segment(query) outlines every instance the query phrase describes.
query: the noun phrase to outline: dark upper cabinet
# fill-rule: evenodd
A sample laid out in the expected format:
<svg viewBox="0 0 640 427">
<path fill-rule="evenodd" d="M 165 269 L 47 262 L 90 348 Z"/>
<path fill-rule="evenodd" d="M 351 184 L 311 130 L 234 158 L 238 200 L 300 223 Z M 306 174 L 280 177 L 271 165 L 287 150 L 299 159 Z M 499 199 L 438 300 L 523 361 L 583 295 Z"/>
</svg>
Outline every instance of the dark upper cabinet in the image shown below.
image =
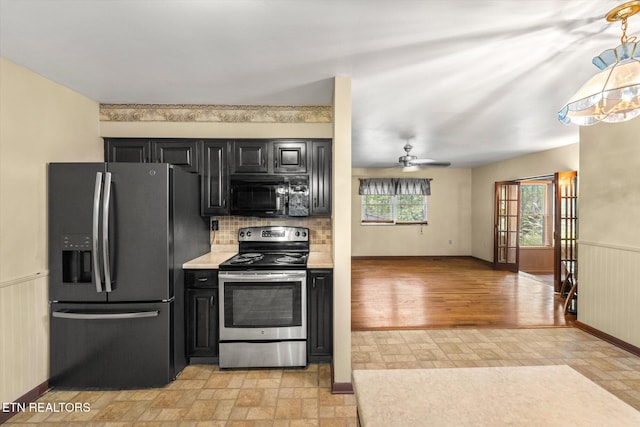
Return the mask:
<svg viewBox="0 0 640 427">
<path fill-rule="evenodd" d="M 273 169 L 274 173 L 307 173 L 307 144 L 305 141 L 295 142 L 287 142 L 273 141 L 273 148 L 274 160 Z"/>
<path fill-rule="evenodd" d="M 215 141 L 211 140 L 202 142 L 201 192 L 201 213 L 203 216 L 208 215 L 222 215 L 230 213 L 228 203 L 229 198 L 228 169 L 228 149 L 229 143 L 225 141 Z"/>
<path fill-rule="evenodd" d="M 332 160 L 331 147 L 331 141 L 316 140 L 311 142 L 310 165 L 311 174 L 310 175 L 310 215 L 316 216 L 331 215 L 331 164 Z"/>
<path fill-rule="evenodd" d="M 307 291 L 308 339 L 307 346 L 309 362 L 313 363 L 324 362 L 331 362 L 333 354 L 333 272 L 329 269 L 308 270 Z"/>
<path fill-rule="evenodd" d="M 268 149 L 269 141 L 261 140 L 237 140 L 233 142 L 232 153 L 233 151 L 232 173 L 267 173 L 269 169 Z"/>
<path fill-rule="evenodd" d="M 151 142 L 147 139 L 105 139 L 105 162 L 122 162 L 145 163 L 151 161 Z"/>
<path fill-rule="evenodd" d="M 190 140 L 152 140 L 151 145 L 153 153 L 152 161 L 160 163 L 169 163 L 175 165 L 181 166 L 186 170 L 190 172 L 199 172 L 199 158 L 198 141 Z"/>
<path fill-rule="evenodd" d="M 182 138 L 163 139 L 141 138 L 104 138 L 105 162 L 159 162 L 177 165 L 188 171 L 200 174 L 201 180 L 201 212 L 203 216 L 229 214 L 229 175 L 234 173 L 245 174 L 300 174 L 309 176 L 310 203 L 309 216 L 331 216 L 331 140 L 271 139 L 252 139 L 236 140 L 208 139 L 202 140 Z"/>
</svg>

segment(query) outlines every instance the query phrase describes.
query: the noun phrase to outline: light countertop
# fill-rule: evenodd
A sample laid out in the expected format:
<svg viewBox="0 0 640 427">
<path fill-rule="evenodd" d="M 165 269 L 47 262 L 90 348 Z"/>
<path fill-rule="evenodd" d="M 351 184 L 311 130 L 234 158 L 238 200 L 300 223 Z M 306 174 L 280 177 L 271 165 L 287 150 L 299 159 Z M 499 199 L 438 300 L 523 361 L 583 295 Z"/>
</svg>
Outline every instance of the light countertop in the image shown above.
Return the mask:
<svg viewBox="0 0 640 427">
<path fill-rule="evenodd" d="M 235 255 L 238 252 L 210 252 L 187 262 L 183 264 L 183 269 L 218 269 L 220 264 Z M 313 251 L 309 253 L 307 264 L 307 269 L 318 268 L 333 268 L 333 263 L 332 258 L 329 252 L 317 252 Z"/>
<path fill-rule="evenodd" d="M 236 254 L 236 252 L 210 252 L 199 257 L 189 261 L 183 264 L 183 269 L 218 269 L 220 263 L 222 263 Z"/>
<path fill-rule="evenodd" d="M 333 261 L 330 252 L 315 252 L 313 251 L 309 253 L 309 257 L 307 263 L 307 268 L 333 268 Z"/>
</svg>

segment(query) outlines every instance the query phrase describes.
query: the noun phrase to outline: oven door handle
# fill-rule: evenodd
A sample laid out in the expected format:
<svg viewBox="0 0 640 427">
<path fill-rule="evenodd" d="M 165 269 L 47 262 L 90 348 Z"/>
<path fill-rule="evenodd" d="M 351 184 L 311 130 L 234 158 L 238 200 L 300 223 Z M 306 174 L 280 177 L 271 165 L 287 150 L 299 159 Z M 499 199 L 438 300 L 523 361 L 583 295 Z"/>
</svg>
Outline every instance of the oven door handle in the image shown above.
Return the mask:
<svg viewBox="0 0 640 427">
<path fill-rule="evenodd" d="M 285 273 L 275 273 L 261 272 L 258 274 L 248 273 L 250 274 L 236 273 L 219 273 L 219 280 L 227 280 L 257 282 L 264 282 L 277 280 L 278 281 L 299 281 L 306 278 L 306 272 L 302 271 L 294 273 L 289 272 Z"/>
</svg>

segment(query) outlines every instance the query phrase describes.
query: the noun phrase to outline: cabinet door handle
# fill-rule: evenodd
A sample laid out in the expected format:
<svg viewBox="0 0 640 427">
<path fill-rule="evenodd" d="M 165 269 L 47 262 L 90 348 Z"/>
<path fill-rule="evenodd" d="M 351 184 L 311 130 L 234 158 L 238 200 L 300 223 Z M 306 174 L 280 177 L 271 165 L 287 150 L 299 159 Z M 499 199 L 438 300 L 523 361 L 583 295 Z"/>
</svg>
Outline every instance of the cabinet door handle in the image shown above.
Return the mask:
<svg viewBox="0 0 640 427">
<path fill-rule="evenodd" d="M 213 307 L 215 302 L 215 298 L 212 294 L 210 297 L 210 307 Z"/>
<path fill-rule="evenodd" d="M 312 281 L 312 286 L 314 290 L 316 287 L 316 278 L 314 277 Z"/>
<path fill-rule="evenodd" d="M 201 277 L 196 279 L 200 282 L 207 282 L 208 280 L 208 278 L 206 277 Z"/>
</svg>

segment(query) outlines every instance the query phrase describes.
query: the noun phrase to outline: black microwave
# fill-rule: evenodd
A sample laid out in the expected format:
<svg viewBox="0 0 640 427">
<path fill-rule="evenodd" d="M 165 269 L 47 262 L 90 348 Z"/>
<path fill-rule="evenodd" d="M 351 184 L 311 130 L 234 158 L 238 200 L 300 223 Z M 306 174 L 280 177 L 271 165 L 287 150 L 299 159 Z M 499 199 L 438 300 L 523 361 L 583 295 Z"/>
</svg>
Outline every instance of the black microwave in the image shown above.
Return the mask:
<svg viewBox="0 0 640 427">
<path fill-rule="evenodd" d="M 230 215 L 265 217 L 303 217 L 309 215 L 309 193 L 308 176 L 258 175 L 232 175 L 230 182 Z"/>
</svg>

